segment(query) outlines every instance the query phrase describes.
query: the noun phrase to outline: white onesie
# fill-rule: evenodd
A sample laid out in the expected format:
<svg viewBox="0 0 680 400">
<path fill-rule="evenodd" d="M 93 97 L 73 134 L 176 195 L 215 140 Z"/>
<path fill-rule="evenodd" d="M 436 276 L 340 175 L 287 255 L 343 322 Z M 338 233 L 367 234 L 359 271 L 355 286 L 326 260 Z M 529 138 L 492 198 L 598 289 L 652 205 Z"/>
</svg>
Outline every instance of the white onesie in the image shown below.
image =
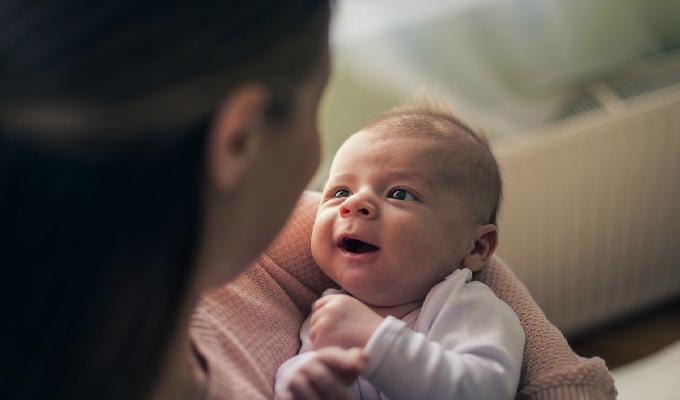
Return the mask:
<svg viewBox="0 0 680 400">
<path fill-rule="evenodd" d="M 518 385 L 524 345 L 524 333 L 517 317 L 509 306 L 496 297 L 490 289 L 481 282 L 471 281 L 472 273 L 469 269 L 458 269 L 431 289 L 421 307 L 400 320 L 389 315 L 374 332 L 364 348 L 368 362 L 361 376 L 354 384 L 355 399 L 513 399 Z M 313 353 L 313 348 L 308 336 L 309 317 L 302 325 L 300 335 L 302 344 L 298 355 L 286 361 L 277 371 L 275 393 L 282 393 L 297 370 Z M 346 292 L 329 288 L 323 295 Z"/>
</svg>

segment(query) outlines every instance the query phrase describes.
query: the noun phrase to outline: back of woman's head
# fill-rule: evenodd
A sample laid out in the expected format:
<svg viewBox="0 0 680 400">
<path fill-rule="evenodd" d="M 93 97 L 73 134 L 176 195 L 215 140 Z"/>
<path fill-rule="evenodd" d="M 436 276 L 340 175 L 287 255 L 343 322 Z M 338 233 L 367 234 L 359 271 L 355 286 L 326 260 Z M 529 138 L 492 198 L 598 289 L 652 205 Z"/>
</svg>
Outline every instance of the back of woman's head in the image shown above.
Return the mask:
<svg viewBox="0 0 680 400">
<path fill-rule="evenodd" d="M 1 387 L 2 398 L 144 398 L 155 380 L 192 273 L 191 265 L 198 236 L 206 135 L 213 115 L 225 95 L 240 82 L 259 81 L 270 89 L 269 117 L 285 120 L 288 96 L 322 52 L 329 4 L 313 0 L 281 1 L 251 0 L 212 2 L 204 6 L 182 2 L 87 2 L 53 1 L 40 3 L 4 2 L 0 8 L 0 287 L 4 322 Z"/>
</svg>

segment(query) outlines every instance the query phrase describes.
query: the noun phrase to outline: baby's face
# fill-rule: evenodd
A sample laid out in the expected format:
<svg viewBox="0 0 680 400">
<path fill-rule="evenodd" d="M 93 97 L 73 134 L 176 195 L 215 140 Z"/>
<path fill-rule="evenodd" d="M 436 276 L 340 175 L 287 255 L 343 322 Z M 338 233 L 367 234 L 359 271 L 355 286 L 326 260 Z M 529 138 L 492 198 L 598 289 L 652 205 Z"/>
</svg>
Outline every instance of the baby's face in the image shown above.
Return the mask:
<svg viewBox="0 0 680 400">
<path fill-rule="evenodd" d="M 451 151 L 444 148 L 441 142 L 426 138 L 412 138 L 400 135 L 392 136 L 363 131 L 349 138 L 338 152 L 333 163 L 312 233 L 312 251 L 315 259 L 325 273 L 355 297 L 369 304 L 377 306 L 394 306 L 424 299 L 432 287 L 455 269 L 460 268 L 464 257 L 473 248 L 475 223 L 461 195 L 447 185 L 445 170 L 451 158 Z"/>
</svg>

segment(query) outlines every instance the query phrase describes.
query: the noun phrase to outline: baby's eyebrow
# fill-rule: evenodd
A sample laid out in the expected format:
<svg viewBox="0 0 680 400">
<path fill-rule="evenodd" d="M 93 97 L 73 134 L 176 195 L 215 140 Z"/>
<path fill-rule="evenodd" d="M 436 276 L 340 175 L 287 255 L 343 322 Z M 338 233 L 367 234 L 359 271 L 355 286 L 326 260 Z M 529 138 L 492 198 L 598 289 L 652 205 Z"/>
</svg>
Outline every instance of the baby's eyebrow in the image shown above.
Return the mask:
<svg viewBox="0 0 680 400">
<path fill-rule="evenodd" d="M 425 183 L 426 185 L 431 186 L 435 185 L 435 180 L 429 176 L 414 170 L 391 170 L 382 175 L 382 179 L 386 181 L 402 180 L 411 181 L 420 181 Z M 323 188 L 324 191 L 329 189 L 333 186 L 337 185 L 337 182 L 341 182 L 345 184 L 351 184 L 356 178 L 355 174 L 347 173 L 330 177 L 325 181 Z"/>
<path fill-rule="evenodd" d="M 328 188 L 330 184 L 335 184 L 335 182 L 341 181 L 345 182 L 353 180 L 355 178 L 353 174 L 346 173 L 348 174 L 342 174 L 330 177 L 327 179 L 324 185 L 324 189 Z"/>
<path fill-rule="evenodd" d="M 322 193 L 326 191 L 330 188 L 330 179 L 326 179 L 326 180 L 323 185 L 322 184 L 321 191 Z"/>
<path fill-rule="evenodd" d="M 386 173 L 386 177 L 389 179 L 396 179 L 417 180 L 424 181 L 427 185 L 432 185 L 434 182 L 432 178 L 426 175 L 414 170 L 394 170 Z"/>
</svg>

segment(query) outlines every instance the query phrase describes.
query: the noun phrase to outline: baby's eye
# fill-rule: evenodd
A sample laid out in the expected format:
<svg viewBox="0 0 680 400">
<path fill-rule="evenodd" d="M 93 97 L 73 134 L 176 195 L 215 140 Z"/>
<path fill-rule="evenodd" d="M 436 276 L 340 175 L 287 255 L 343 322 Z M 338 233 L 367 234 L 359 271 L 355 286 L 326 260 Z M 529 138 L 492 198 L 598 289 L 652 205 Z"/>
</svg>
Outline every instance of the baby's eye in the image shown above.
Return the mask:
<svg viewBox="0 0 680 400">
<path fill-rule="evenodd" d="M 347 189 L 339 189 L 341 190 L 337 190 L 333 196 L 333 197 L 338 198 L 349 197 L 350 193 Z"/>
<path fill-rule="evenodd" d="M 409 201 L 415 201 L 418 199 L 412 194 L 404 189 L 394 189 L 389 192 L 388 197 L 398 200 Z"/>
</svg>

